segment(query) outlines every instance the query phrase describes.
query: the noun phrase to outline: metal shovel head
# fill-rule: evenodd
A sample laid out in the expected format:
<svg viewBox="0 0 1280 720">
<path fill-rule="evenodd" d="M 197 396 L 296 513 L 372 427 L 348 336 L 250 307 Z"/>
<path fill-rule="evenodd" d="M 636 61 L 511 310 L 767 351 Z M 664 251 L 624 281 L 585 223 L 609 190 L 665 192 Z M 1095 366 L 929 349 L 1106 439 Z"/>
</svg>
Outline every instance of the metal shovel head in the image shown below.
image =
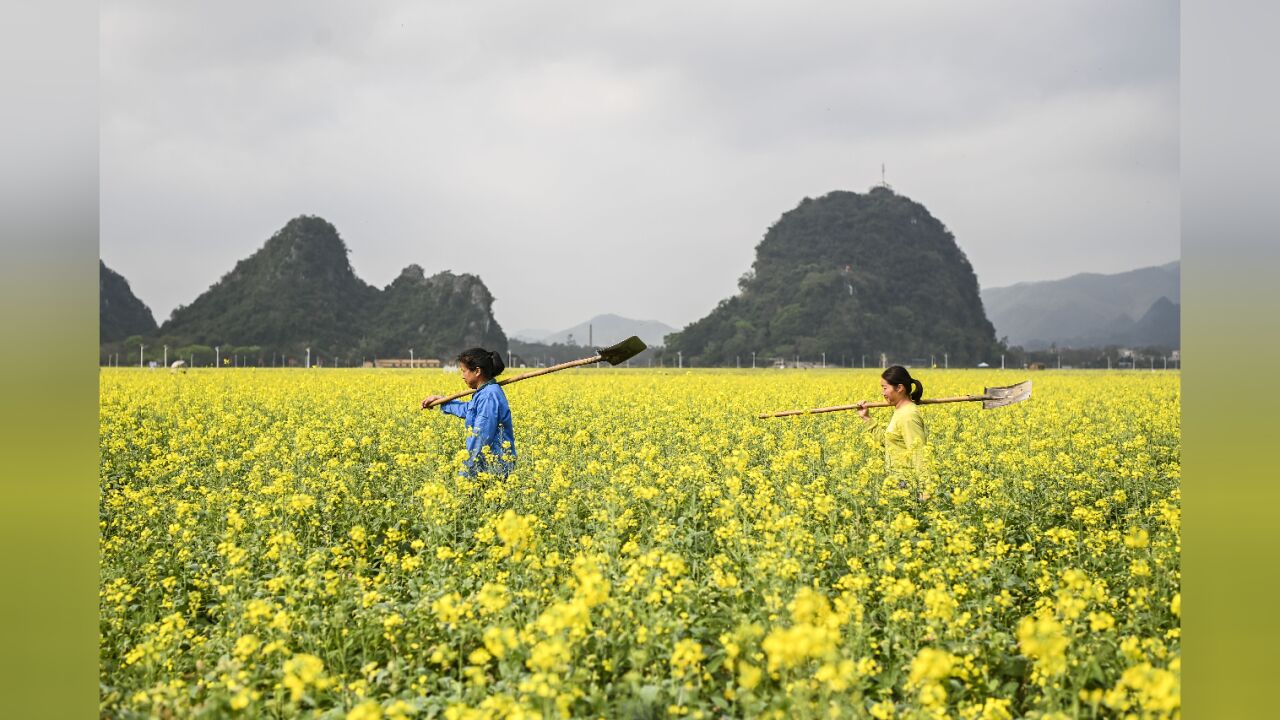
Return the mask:
<svg viewBox="0 0 1280 720">
<path fill-rule="evenodd" d="M 1011 386 L 1001 387 L 984 388 L 984 395 L 988 397 L 983 403 L 983 409 L 989 409 L 1001 407 L 1020 402 L 1029 398 L 1032 392 L 1032 381 L 1028 380 Z"/>
<path fill-rule="evenodd" d="M 617 365 L 637 355 L 648 347 L 637 336 L 633 336 L 619 343 L 607 348 L 599 349 L 598 353 L 602 360 L 606 361 L 613 365 Z"/>
</svg>

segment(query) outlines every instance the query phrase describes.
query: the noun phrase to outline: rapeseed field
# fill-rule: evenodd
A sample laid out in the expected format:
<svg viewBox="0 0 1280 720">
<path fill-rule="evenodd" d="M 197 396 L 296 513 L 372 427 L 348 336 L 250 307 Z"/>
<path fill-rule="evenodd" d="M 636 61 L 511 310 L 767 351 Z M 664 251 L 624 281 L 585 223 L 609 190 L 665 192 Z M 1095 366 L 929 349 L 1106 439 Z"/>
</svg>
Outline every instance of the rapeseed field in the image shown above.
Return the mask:
<svg viewBox="0 0 1280 720">
<path fill-rule="evenodd" d="M 462 390 L 458 376 L 436 370 L 103 370 L 100 386 L 100 611 L 101 713 L 113 717 L 312 717 L 341 718 L 778 717 L 964 718 L 1177 717 L 1180 713 L 1180 377 L 1174 372 L 915 370 L 929 396 L 958 395 L 1032 378 L 1031 400 L 991 411 L 974 404 L 924 407 L 931 442 L 928 472 L 907 478 L 885 475 L 883 453 L 852 412 L 759 421 L 758 412 L 878 399 L 878 370 L 693 371 L 593 368 L 561 373 L 508 386 L 520 461 L 506 479 L 462 477 L 464 428 L 458 419 L 419 409 L 420 398 Z"/>
</svg>

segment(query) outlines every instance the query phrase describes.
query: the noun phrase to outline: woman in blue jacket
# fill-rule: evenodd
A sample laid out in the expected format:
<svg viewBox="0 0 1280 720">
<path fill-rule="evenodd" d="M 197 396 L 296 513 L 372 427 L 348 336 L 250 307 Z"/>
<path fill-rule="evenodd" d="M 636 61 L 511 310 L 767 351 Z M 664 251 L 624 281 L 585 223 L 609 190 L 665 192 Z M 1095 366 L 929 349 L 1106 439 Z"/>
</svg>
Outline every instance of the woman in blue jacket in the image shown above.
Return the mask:
<svg viewBox="0 0 1280 720">
<path fill-rule="evenodd" d="M 440 405 L 442 412 L 463 418 L 467 429 L 466 448 L 469 454 L 466 464 L 468 475 L 483 472 L 505 476 L 514 469 L 516 450 L 511 413 L 505 393 L 494 378 L 503 372 L 505 366 L 500 353 L 487 351 L 481 348 L 472 348 L 461 353 L 457 359 L 463 380 L 467 386 L 476 391 L 468 402 L 453 400 Z M 424 409 L 444 396 L 433 395 L 424 399 L 421 404 Z"/>
</svg>

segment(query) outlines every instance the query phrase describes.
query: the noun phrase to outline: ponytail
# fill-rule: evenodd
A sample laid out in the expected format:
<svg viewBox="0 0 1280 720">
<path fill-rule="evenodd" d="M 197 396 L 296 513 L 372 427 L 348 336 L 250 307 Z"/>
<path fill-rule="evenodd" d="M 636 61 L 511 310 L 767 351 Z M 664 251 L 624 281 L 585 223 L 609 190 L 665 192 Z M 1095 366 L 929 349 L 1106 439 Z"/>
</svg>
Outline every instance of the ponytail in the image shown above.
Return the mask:
<svg viewBox="0 0 1280 720">
<path fill-rule="evenodd" d="M 889 367 L 882 373 L 882 377 L 885 381 L 894 386 L 903 385 L 906 389 L 911 400 L 915 403 L 919 403 L 923 395 L 923 385 L 919 380 L 912 378 L 907 370 L 903 367 L 899 365 L 894 365 Z"/>
<path fill-rule="evenodd" d="M 494 379 L 506 369 L 500 352 L 494 351 L 489 351 L 482 348 L 472 348 L 462 352 L 457 358 L 458 362 L 466 365 L 469 369 L 482 371 L 487 379 Z"/>
</svg>

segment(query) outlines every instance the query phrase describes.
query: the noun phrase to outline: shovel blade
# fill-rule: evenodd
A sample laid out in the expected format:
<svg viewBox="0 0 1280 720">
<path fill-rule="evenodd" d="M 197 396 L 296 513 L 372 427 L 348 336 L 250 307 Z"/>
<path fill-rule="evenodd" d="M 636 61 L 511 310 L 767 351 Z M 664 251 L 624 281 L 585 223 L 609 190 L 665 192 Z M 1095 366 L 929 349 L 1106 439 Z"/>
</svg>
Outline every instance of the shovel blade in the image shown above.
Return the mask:
<svg viewBox="0 0 1280 720">
<path fill-rule="evenodd" d="M 606 361 L 615 366 L 637 355 L 648 347 L 637 336 L 633 336 L 608 348 L 599 349 L 598 353 L 602 360 Z"/>
<path fill-rule="evenodd" d="M 984 388 L 984 394 L 989 399 L 983 400 L 983 409 L 989 409 L 1002 407 L 1021 402 L 1029 398 L 1032 392 L 1032 381 L 1028 380 L 1011 386 Z"/>
</svg>

